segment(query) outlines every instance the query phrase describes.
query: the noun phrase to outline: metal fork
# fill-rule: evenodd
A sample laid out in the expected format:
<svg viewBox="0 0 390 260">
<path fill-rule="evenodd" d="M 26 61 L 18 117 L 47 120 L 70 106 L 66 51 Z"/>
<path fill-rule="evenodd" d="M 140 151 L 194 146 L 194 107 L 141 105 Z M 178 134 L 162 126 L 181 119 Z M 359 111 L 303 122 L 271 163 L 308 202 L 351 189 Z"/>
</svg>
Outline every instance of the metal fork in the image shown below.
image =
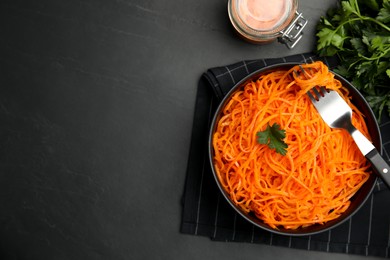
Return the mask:
<svg viewBox="0 0 390 260">
<path fill-rule="evenodd" d="M 307 94 L 315 107 L 328 126 L 332 128 L 339 128 L 347 130 L 354 140 L 363 155 L 371 162 L 372 166 L 376 172 L 382 179 L 390 189 L 390 177 L 389 166 L 371 142 L 358 130 L 353 126 L 351 120 L 352 114 L 352 110 L 349 106 L 336 91 L 331 90 L 327 90 L 323 87 L 313 87 Z"/>
</svg>

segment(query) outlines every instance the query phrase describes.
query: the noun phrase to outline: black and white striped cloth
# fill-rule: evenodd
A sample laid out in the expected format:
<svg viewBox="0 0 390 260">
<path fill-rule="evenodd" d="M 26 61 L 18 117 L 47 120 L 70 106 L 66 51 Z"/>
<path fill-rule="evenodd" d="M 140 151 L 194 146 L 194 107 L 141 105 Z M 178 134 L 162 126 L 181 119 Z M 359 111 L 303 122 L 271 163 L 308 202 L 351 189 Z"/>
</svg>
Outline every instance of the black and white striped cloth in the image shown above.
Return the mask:
<svg viewBox="0 0 390 260">
<path fill-rule="evenodd" d="M 337 61 L 330 59 L 323 59 L 309 53 L 280 58 L 244 61 L 229 65 L 210 69 L 201 77 L 198 88 L 191 143 L 184 194 L 182 199 L 183 205 L 181 232 L 187 234 L 207 236 L 214 240 L 257 243 L 301 249 L 354 254 L 390 258 L 390 191 L 379 181 L 374 192 L 361 209 L 350 219 L 332 230 L 311 236 L 295 237 L 276 235 L 253 226 L 233 210 L 229 204 L 225 201 L 216 184 L 212 174 L 208 159 L 207 148 L 207 142 L 209 127 L 216 107 L 225 94 L 241 79 L 252 72 L 265 66 L 285 62 L 308 62 L 321 59 L 331 68 L 337 66 Z M 389 162 L 390 148 L 390 121 L 388 117 L 383 117 L 380 125 L 384 150 L 384 156 Z"/>
</svg>

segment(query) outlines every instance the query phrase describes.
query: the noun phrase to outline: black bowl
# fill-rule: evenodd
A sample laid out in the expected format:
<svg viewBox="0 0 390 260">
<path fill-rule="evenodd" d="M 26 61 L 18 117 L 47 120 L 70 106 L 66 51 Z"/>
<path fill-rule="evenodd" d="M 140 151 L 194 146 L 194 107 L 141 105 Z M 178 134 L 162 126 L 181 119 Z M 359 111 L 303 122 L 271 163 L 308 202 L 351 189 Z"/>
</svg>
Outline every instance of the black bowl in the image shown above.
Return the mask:
<svg viewBox="0 0 390 260">
<path fill-rule="evenodd" d="M 351 199 L 350 207 L 337 219 L 321 224 L 315 224 L 307 227 L 303 227 L 293 230 L 282 228 L 275 229 L 271 227 L 258 218 L 252 213 L 246 213 L 233 203 L 228 194 L 221 185 L 215 170 L 213 162 L 214 151 L 213 150 L 212 141 L 213 133 L 215 132 L 216 124 L 219 120 L 221 111 L 234 92 L 246 85 L 247 82 L 258 79 L 263 74 L 282 69 L 289 69 L 302 63 L 284 63 L 280 64 L 277 64 L 260 69 L 250 74 L 235 85 L 224 98 L 218 107 L 213 118 L 209 135 L 208 147 L 209 151 L 209 159 L 214 177 L 219 188 L 225 198 L 229 203 L 240 215 L 253 224 L 258 227 L 271 232 L 282 235 L 297 236 L 311 235 L 326 231 L 335 227 L 345 222 L 359 210 L 370 196 L 374 188 L 377 178 L 376 174 L 371 174 L 369 178 L 366 182 L 356 193 Z M 371 136 L 374 145 L 382 154 L 382 146 L 380 130 L 375 115 L 367 102 L 360 92 L 349 82 L 344 78 L 336 73 L 333 72 L 335 76 L 350 92 L 352 98 L 352 102 L 365 116 L 365 120 Z"/>
</svg>

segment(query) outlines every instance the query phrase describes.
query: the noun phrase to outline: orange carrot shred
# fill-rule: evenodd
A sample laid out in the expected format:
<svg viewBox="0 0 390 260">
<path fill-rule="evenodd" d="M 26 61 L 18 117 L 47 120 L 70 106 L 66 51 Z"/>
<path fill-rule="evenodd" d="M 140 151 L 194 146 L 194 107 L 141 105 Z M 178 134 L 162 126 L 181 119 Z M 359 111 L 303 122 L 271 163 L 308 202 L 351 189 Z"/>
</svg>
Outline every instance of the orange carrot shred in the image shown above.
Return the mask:
<svg viewBox="0 0 390 260">
<path fill-rule="evenodd" d="M 252 212 L 260 219 L 273 228 L 297 229 L 315 224 L 321 224 L 337 218 L 347 210 L 350 204 L 350 199 L 367 180 L 370 174 L 369 165 L 347 132 L 343 130 L 329 128 L 323 121 L 305 93 L 316 84 L 337 91 L 353 109 L 352 123 L 366 136 L 370 138 L 363 115 L 351 102 L 348 91 L 334 76 L 323 62 L 312 62 L 314 63 L 301 65 L 310 77 L 300 75 L 293 72 L 299 70 L 298 66 L 285 70 L 274 71 L 261 76 L 258 80 L 248 83 L 232 95 L 231 99 L 221 111 L 222 115 L 217 123 L 213 136 L 214 162 L 215 171 L 222 186 L 228 193 L 233 202 L 245 212 Z M 282 156 L 267 146 L 257 142 L 256 134 L 274 123 L 279 124 L 286 132 L 285 142 L 288 146 L 286 155 Z"/>
</svg>

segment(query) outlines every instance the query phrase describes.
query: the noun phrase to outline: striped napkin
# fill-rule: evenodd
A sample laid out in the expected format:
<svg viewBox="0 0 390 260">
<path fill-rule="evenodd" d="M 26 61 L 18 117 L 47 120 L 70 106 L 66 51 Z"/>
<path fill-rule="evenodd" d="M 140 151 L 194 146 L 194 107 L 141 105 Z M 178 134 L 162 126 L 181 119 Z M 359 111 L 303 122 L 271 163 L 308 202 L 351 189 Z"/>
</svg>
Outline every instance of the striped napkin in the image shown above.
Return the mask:
<svg viewBox="0 0 390 260">
<path fill-rule="evenodd" d="M 379 180 L 372 195 L 365 204 L 352 218 L 331 230 L 310 236 L 296 237 L 277 235 L 261 229 L 253 225 L 240 216 L 226 201 L 216 185 L 209 163 L 207 151 L 209 127 L 214 113 L 219 103 L 228 91 L 245 76 L 263 67 L 274 64 L 289 62 L 309 62 L 322 59 L 331 69 L 337 66 L 337 60 L 333 59 L 320 58 L 311 53 L 307 53 L 280 58 L 243 61 L 234 64 L 208 69 L 199 80 L 190 151 L 188 162 L 185 189 L 182 200 L 183 208 L 180 233 L 205 236 L 217 241 L 229 241 L 255 243 L 299 249 L 352 254 L 390 258 L 390 190 Z M 380 124 L 384 149 L 384 157 L 389 162 L 390 148 L 390 119 L 385 115 Z"/>
</svg>

